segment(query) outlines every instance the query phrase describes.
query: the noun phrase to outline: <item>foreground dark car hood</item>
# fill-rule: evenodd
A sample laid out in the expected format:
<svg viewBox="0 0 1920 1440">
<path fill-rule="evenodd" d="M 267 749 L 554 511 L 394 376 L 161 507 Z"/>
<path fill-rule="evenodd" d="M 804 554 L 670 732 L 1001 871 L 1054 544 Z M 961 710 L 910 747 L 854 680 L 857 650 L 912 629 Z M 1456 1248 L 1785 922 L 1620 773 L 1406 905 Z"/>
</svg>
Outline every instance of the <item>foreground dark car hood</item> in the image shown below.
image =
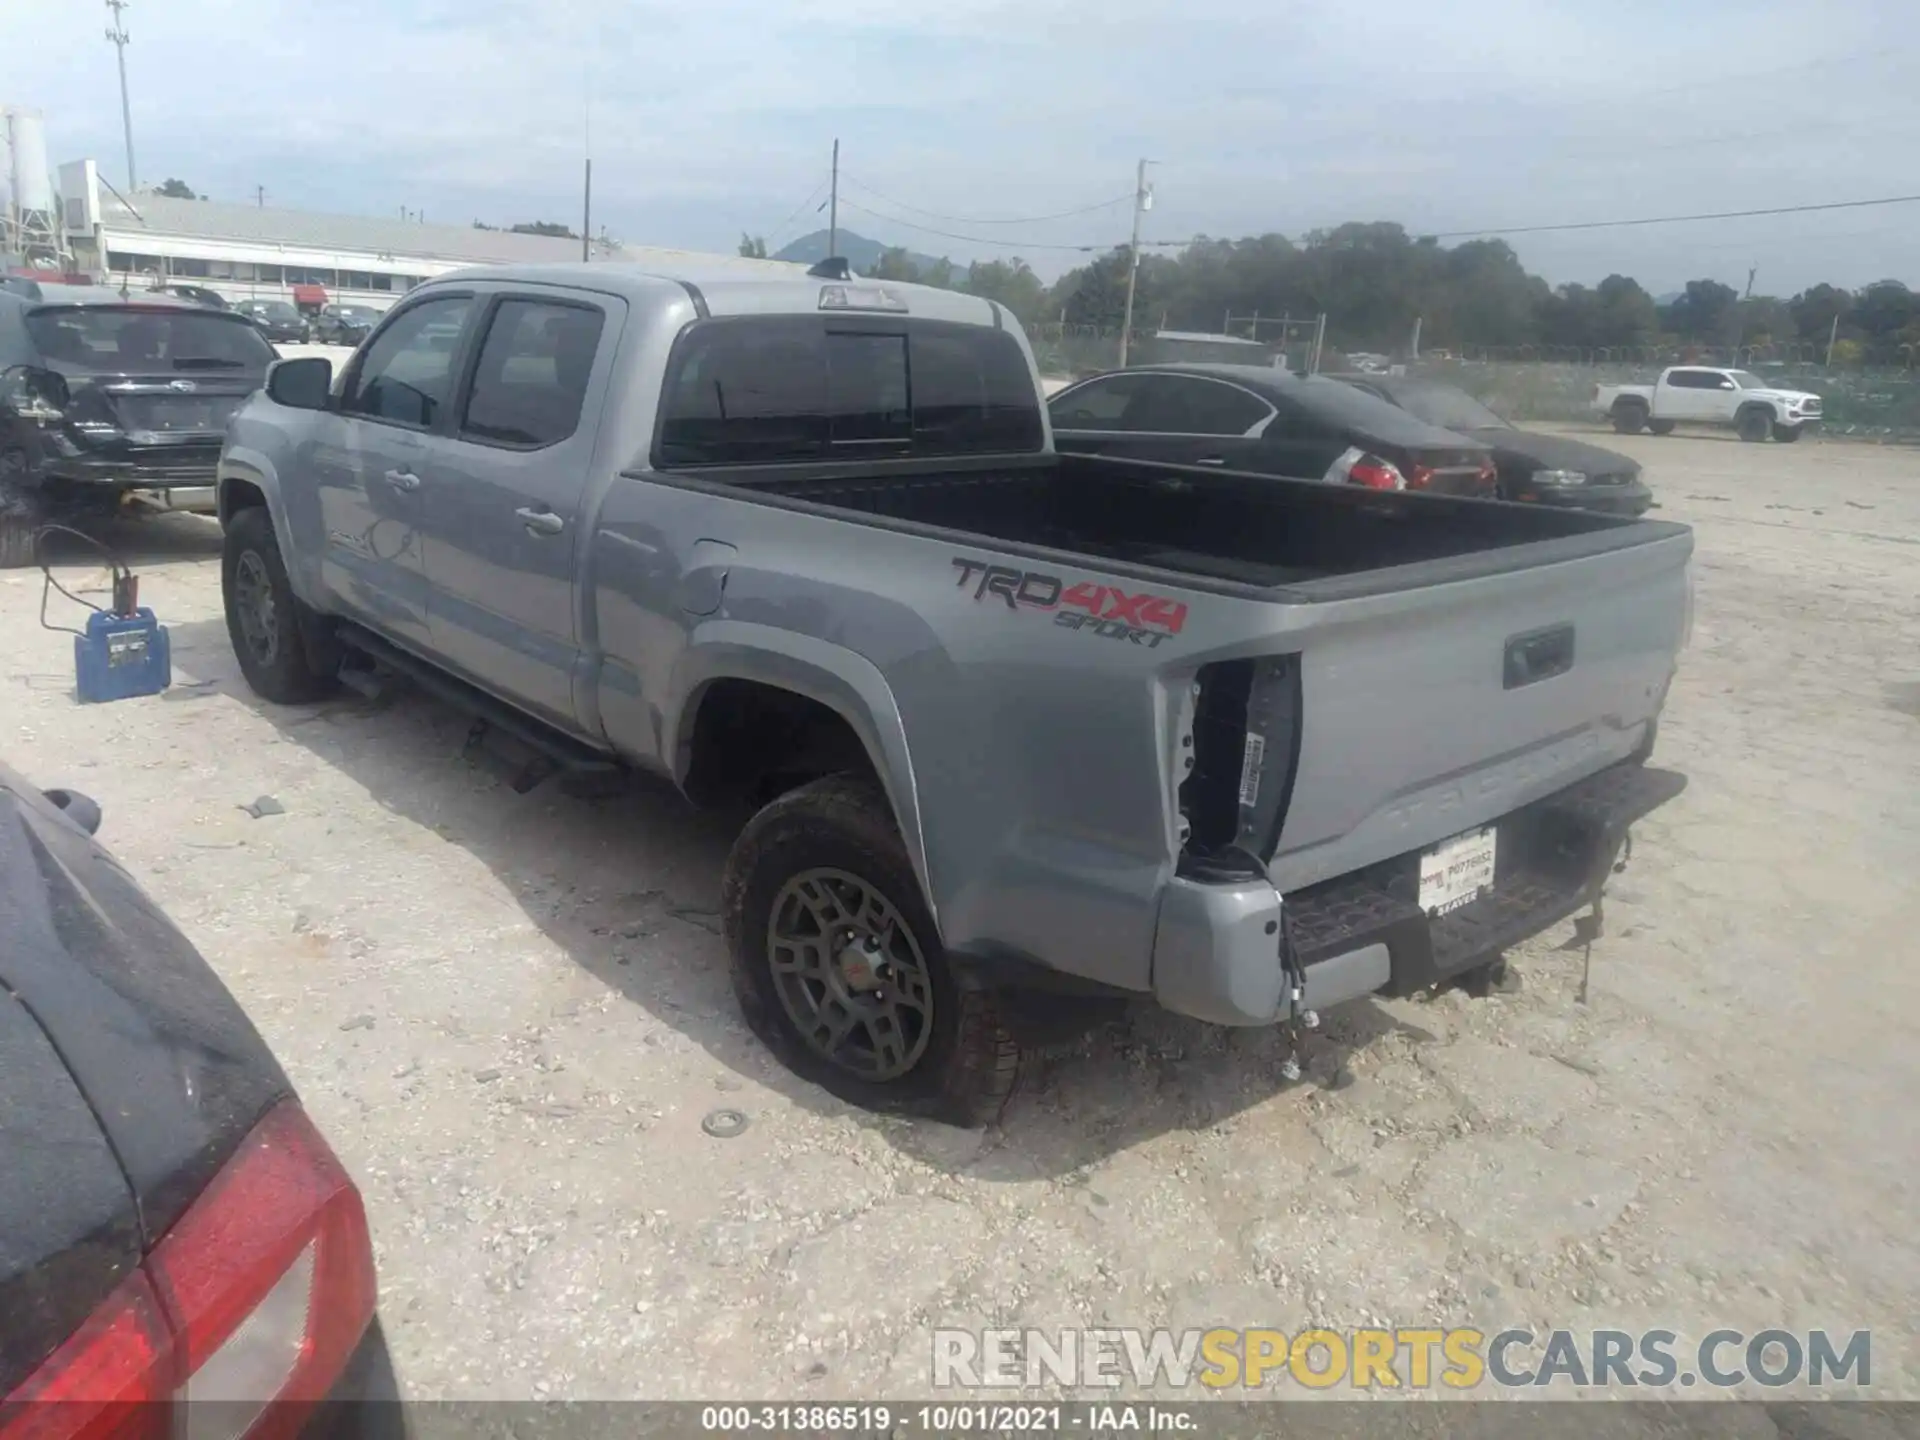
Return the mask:
<svg viewBox="0 0 1920 1440">
<path fill-rule="evenodd" d="M 66 1336 L 183 1211 L 264 1112 L 291 1091 L 285 1076 L 247 1018 L 198 953 L 100 846 L 10 769 L 0 764 L 0 1188 L 0 1395 L 8 1391 Z"/>
<path fill-rule="evenodd" d="M 1578 439 L 1523 430 L 1488 427 L 1465 432 L 1495 451 L 1497 465 L 1513 461 L 1532 462 L 1535 469 L 1560 469 L 1581 471 L 1589 475 L 1638 473 L 1640 464 L 1630 457 Z"/>
</svg>

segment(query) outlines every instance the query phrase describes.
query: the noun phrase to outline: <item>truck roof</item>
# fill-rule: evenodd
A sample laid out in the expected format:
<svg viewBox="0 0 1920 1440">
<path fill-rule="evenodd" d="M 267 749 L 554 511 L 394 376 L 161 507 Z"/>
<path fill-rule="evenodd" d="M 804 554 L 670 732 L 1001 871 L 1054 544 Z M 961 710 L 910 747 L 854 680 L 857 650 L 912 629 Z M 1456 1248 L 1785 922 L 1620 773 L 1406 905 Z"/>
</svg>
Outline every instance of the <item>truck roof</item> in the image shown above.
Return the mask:
<svg viewBox="0 0 1920 1440">
<path fill-rule="evenodd" d="M 834 285 L 881 286 L 906 302 L 911 317 L 1001 327 L 1008 323 L 1000 309 L 983 298 L 915 283 L 859 277 L 843 282 L 808 275 L 805 267 L 796 263 L 716 256 L 682 265 L 641 264 L 613 261 L 471 267 L 436 277 L 429 284 L 436 287 L 464 281 L 512 282 L 561 286 L 615 295 L 640 304 L 660 299 L 660 282 L 697 289 L 713 315 L 811 313 L 819 310 L 821 288 Z"/>
</svg>

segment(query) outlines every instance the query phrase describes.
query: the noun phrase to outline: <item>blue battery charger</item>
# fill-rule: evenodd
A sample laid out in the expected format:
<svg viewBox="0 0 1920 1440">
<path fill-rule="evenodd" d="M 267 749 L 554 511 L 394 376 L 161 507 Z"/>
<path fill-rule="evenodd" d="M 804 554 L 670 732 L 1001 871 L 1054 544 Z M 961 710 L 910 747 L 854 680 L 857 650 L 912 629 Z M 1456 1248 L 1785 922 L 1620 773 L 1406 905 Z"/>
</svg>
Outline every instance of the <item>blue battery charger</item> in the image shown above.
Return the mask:
<svg viewBox="0 0 1920 1440">
<path fill-rule="evenodd" d="M 98 703 L 162 693 L 171 685 L 170 644 L 168 631 L 148 608 L 138 606 L 126 615 L 97 612 L 88 617 L 84 633 L 74 636 L 77 699 L 82 703 Z"/>
<path fill-rule="evenodd" d="M 78 702 L 91 704 L 162 693 L 171 686 L 170 634 L 151 610 L 139 605 L 139 580 L 105 545 L 80 531 L 56 524 L 43 526 L 34 535 L 33 552 L 42 569 L 44 581 L 40 614 L 41 626 L 72 633 Z M 44 540 L 57 533 L 83 542 L 106 558 L 111 578 L 111 603 L 105 609 L 71 592 L 57 580 L 41 551 Z M 46 615 L 50 593 L 57 590 L 64 597 L 91 610 L 83 631 L 51 624 Z"/>
</svg>

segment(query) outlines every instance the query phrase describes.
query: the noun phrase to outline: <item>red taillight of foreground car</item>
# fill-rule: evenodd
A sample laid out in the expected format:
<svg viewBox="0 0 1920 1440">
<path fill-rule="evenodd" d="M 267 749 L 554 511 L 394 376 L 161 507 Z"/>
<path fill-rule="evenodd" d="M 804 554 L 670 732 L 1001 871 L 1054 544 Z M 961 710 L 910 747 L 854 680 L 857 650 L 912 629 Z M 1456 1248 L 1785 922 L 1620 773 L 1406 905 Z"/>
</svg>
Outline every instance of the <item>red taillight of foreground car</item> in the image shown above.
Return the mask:
<svg viewBox="0 0 1920 1440">
<path fill-rule="evenodd" d="M 1408 481 L 1394 465 L 1376 456 L 1364 455 L 1352 463 L 1347 472 L 1348 483 L 1376 490 L 1402 490 L 1408 488 Z"/>
<path fill-rule="evenodd" d="M 290 1435 L 339 1377 L 374 1316 L 376 1293 L 370 1241 L 361 1196 L 298 1104 L 288 1102 L 268 1114 L 126 1284 L 0 1406 L 0 1440 L 98 1440 L 185 1434 L 215 1440 Z"/>
</svg>

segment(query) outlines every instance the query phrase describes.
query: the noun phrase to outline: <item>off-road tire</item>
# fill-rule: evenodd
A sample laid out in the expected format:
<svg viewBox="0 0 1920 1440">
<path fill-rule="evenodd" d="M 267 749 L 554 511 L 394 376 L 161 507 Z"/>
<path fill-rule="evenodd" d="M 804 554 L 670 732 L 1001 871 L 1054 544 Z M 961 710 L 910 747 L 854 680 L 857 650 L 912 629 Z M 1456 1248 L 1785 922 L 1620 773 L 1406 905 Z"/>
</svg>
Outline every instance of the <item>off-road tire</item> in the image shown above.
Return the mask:
<svg viewBox="0 0 1920 1440">
<path fill-rule="evenodd" d="M 993 992 L 959 984 L 945 953 L 888 805 L 871 780 L 840 774 L 812 782 L 775 799 L 752 818 L 732 849 L 724 874 L 721 903 L 733 985 L 749 1027 L 789 1070 L 850 1103 L 876 1111 L 911 1114 L 973 1129 L 997 1120 L 1018 1079 L 1020 1053 Z M 845 872 L 883 896 L 904 923 L 924 960 L 932 996 L 931 1034 L 917 1061 L 897 1078 L 876 1081 L 816 1050 L 800 1032 L 775 987 L 769 937 L 776 901 L 789 881 L 815 868 Z"/>
<path fill-rule="evenodd" d="M 1799 426 L 1789 426 L 1774 424 L 1772 428 L 1772 437 L 1777 443 L 1787 444 L 1796 443 L 1801 437 L 1805 427 Z"/>
<path fill-rule="evenodd" d="M 1649 410 L 1643 403 L 1631 402 L 1621 402 L 1614 406 L 1611 413 L 1614 431 L 1618 434 L 1631 435 L 1640 433 L 1649 424 Z"/>
<path fill-rule="evenodd" d="M 304 704 L 323 698 L 336 688 L 336 673 L 315 665 L 302 630 L 303 608 L 293 593 L 267 509 L 258 506 L 241 509 L 228 520 L 223 537 L 222 562 L 223 599 L 229 637 L 243 675 L 255 693 L 275 704 Z M 250 638 L 242 617 L 241 575 L 257 565 L 272 600 L 276 633 L 270 652 Z"/>
<path fill-rule="evenodd" d="M 1673 433 L 1676 424 L 1673 420 L 1649 419 L 1647 426 L 1651 435 L 1664 437 Z"/>
<path fill-rule="evenodd" d="M 1735 427 L 1739 440 L 1748 443 L 1763 443 L 1773 428 L 1772 416 L 1764 409 L 1756 406 L 1739 412 L 1735 420 Z"/>
</svg>

